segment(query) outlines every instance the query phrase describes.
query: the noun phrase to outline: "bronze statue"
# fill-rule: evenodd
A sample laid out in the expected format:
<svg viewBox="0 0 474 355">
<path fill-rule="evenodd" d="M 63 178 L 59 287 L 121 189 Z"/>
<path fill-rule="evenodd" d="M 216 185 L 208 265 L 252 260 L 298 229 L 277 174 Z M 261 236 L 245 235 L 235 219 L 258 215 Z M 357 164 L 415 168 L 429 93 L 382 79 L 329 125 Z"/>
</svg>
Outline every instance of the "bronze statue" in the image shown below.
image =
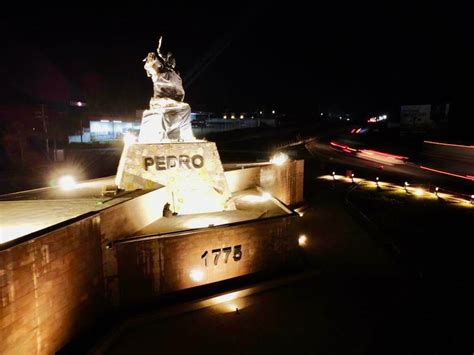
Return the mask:
<svg viewBox="0 0 474 355">
<path fill-rule="evenodd" d="M 144 60 L 145 64 L 144 66 L 148 77 L 151 77 L 153 84 L 154 94 L 150 101 L 150 110 L 144 111 L 139 138 L 139 143 L 156 143 L 161 142 L 167 139 L 172 140 L 187 141 L 195 139 L 192 132 L 191 121 L 191 110 L 189 105 L 183 102 L 185 92 L 184 91 L 181 78 L 175 68 L 176 61 L 170 52 L 165 56 L 161 55 L 161 50 L 162 37 L 160 37 L 157 49 L 157 53 L 150 52 Z"/>
</svg>

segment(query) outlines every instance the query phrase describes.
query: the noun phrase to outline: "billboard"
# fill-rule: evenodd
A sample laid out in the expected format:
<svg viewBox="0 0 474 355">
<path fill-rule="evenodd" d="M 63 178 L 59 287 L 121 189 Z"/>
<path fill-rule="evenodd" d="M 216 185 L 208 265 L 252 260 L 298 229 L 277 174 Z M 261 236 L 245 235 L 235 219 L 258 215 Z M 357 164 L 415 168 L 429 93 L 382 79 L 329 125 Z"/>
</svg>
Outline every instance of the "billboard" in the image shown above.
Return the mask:
<svg viewBox="0 0 474 355">
<path fill-rule="evenodd" d="M 431 105 L 401 105 L 400 119 L 400 123 L 402 127 L 407 128 L 428 128 L 432 127 L 434 122 L 431 119 Z"/>
</svg>

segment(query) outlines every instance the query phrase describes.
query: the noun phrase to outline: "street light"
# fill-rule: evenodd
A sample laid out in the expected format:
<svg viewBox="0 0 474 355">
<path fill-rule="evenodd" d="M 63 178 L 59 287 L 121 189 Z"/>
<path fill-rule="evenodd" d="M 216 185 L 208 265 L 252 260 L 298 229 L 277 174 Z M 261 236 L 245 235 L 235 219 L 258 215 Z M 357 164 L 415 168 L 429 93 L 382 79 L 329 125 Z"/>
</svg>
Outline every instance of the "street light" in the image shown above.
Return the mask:
<svg viewBox="0 0 474 355">
<path fill-rule="evenodd" d="M 380 188 L 379 183 L 379 177 L 376 177 L 376 186 L 378 190 Z"/>
<path fill-rule="evenodd" d="M 435 193 L 434 193 L 437 198 L 439 198 L 438 191 L 439 191 L 439 187 L 435 187 Z"/>
<path fill-rule="evenodd" d="M 334 183 L 336 179 L 335 178 L 335 173 L 333 170 L 332 175 L 332 176 Z"/>
<path fill-rule="evenodd" d="M 470 202 L 472 204 L 474 204 L 474 195 L 471 195 Z"/>
<path fill-rule="evenodd" d="M 406 181 L 405 180 L 404 186 L 406 193 L 408 193 L 408 189 L 409 183 Z"/>
<path fill-rule="evenodd" d="M 351 174 L 351 178 L 353 185 L 355 183 L 354 178 L 354 173 Z"/>
</svg>

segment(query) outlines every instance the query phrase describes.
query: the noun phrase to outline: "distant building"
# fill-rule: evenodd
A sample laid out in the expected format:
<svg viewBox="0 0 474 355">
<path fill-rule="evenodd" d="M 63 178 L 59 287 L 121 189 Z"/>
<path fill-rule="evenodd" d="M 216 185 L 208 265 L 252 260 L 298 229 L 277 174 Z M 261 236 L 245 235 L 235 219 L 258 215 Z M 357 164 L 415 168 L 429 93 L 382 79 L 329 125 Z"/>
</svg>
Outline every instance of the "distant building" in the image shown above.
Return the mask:
<svg viewBox="0 0 474 355">
<path fill-rule="evenodd" d="M 429 104 L 417 105 L 403 105 L 400 109 L 400 125 L 403 130 L 413 130 L 422 131 L 431 130 L 439 128 L 441 124 L 447 123 L 450 106 L 448 102 L 444 104 L 437 104 L 433 105 Z"/>
<path fill-rule="evenodd" d="M 141 121 L 139 120 L 128 118 L 107 118 L 97 118 L 89 121 L 89 127 L 82 128 L 82 131 L 77 134 L 69 136 L 69 143 L 85 143 L 98 142 L 103 143 L 121 140 L 123 136 L 126 132 L 131 132 L 138 136 L 140 128 Z"/>
</svg>

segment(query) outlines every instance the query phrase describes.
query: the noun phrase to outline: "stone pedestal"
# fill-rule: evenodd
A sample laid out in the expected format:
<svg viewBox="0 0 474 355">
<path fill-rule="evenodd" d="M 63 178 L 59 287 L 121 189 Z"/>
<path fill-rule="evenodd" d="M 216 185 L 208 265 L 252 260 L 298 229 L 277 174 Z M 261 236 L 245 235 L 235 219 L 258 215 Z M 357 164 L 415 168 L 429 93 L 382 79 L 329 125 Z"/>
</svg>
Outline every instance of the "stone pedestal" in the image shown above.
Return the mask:
<svg viewBox="0 0 474 355">
<path fill-rule="evenodd" d="M 180 142 L 145 144 L 138 143 L 126 146 L 123 151 L 116 178 L 116 183 L 119 188 L 128 191 L 139 189 L 150 189 L 165 186 L 168 192 L 171 210 L 180 214 L 201 213 L 212 212 L 235 209 L 234 203 L 230 201 L 231 196 L 215 142 L 193 141 L 191 142 Z"/>
</svg>

